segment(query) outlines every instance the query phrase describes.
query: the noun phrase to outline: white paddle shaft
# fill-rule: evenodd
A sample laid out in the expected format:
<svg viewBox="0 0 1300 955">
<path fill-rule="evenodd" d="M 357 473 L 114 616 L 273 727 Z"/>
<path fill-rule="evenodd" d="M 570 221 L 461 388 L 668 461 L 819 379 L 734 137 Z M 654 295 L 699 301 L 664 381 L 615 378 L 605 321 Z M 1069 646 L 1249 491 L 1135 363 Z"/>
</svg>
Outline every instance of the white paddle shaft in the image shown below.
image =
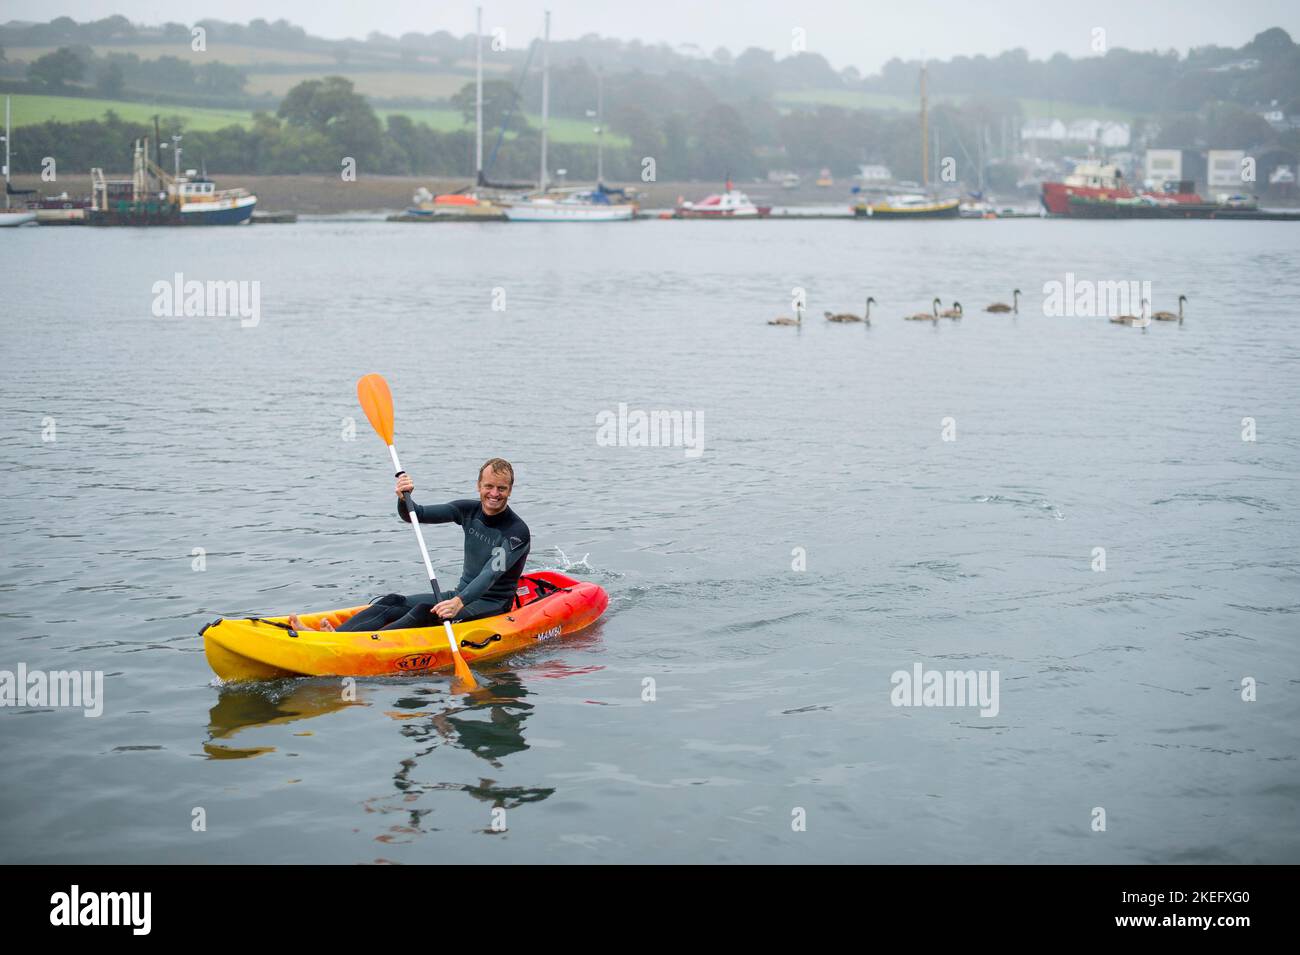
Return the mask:
<svg viewBox="0 0 1300 955">
<path fill-rule="evenodd" d="M 417 515 L 414 509 L 414 503 L 408 494 L 406 498 L 409 519 L 415 533 L 430 582 L 436 596 L 441 597 L 436 576 L 422 533 Z M 444 619 L 443 623 L 451 651 L 455 655 L 459 655 L 459 649 L 456 643 L 450 620 Z M 388 445 L 395 472 L 399 474 L 403 472 L 394 445 Z"/>
</svg>

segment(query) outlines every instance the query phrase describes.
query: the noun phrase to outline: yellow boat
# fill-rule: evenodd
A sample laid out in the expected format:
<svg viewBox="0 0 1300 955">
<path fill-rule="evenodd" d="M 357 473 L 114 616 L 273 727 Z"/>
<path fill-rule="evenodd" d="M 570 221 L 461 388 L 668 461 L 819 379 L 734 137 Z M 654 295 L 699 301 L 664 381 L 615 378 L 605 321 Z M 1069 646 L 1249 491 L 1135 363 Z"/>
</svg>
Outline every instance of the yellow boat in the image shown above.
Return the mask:
<svg viewBox="0 0 1300 955">
<path fill-rule="evenodd" d="M 209 666 L 224 681 L 262 680 L 301 676 L 373 676 L 436 671 L 453 666 L 451 649 L 442 626 L 410 629 L 349 632 L 320 631 L 313 629 L 327 619 L 336 628 L 365 607 L 361 606 L 300 615 L 301 629 L 290 629 L 287 616 L 219 619 L 200 630 Z M 516 606 L 510 613 L 454 624 L 451 629 L 467 664 L 493 659 L 541 642 L 574 633 L 596 622 L 608 605 L 608 594 L 597 584 L 579 581 L 554 571 L 539 571 L 520 578 Z"/>
<path fill-rule="evenodd" d="M 893 219 L 942 218 L 956 218 L 959 214 L 960 199 L 932 199 L 922 196 L 894 196 L 873 204 L 862 202 L 854 206 L 855 215 L 861 217 Z"/>
</svg>

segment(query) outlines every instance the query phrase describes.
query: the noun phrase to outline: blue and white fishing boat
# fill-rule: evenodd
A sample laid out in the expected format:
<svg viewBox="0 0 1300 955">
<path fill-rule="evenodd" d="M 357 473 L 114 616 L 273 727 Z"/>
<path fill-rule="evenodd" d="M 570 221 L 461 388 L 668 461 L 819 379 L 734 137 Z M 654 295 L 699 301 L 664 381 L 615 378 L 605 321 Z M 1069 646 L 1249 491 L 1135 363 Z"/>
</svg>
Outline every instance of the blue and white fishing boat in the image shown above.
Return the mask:
<svg viewBox="0 0 1300 955">
<path fill-rule="evenodd" d="M 169 174 L 149 158 L 149 139 L 135 141 L 132 179 L 108 180 L 100 168 L 92 169 L 92 201 L 87 220 L 92 225 L 236 225 L 249 222 L 258 198 L 243 189 L 218 190 L 212 180 L 189 169 L 185 175 Z"/>
</svg>

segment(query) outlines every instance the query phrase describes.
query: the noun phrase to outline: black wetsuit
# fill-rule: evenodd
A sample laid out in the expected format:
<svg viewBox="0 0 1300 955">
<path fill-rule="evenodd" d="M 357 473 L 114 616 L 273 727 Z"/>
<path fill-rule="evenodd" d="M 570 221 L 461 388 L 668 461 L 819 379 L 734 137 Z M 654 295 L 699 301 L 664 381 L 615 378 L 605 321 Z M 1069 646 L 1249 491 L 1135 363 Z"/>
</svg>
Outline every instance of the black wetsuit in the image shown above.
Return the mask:
<svg viewBox="0 0 1300 955">
<path fill-rule="evenodd" d="M 529 527 L 508 507 L 493 517 L 485 514 L 478 500 L 465 499 L 439 505 L 414 505 L 419 523 L 457 523 L 464 529 L 465 539 L 463 572 L 455 589 L 441 594 L 440 599 L 460 598 L 465 606 L 453 622 L 470 620 L 505 612 L 510 609 L 530 548 Z M 409 595 L 390 594 L 380 598 L 337 629 L 346 631 L 403 629 L 438 625 L 442 620 L 431 610 L 436 601 L 432 593 Z M 409 523 L 410 517 L 404 500 L 398 499 L 399 518 Z"/>
</svg>

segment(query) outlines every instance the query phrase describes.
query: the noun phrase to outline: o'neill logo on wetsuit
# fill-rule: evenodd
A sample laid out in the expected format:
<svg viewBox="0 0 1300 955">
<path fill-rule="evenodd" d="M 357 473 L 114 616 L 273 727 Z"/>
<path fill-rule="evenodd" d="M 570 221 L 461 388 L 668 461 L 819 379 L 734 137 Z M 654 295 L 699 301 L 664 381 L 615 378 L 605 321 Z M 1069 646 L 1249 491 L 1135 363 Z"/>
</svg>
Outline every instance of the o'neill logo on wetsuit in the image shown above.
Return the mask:
<svg viewBox="0 0 1300 955">
<path fill-rule="evenodd" d="M 558 625 L 550 629 L 539 633 L 535 635 L 535 639 L 539 641 L 556 637 L 561 635 L 562 627 Z"/>
<path fill-rule="evenodd" d="M 486 543 L 493 544 L 497 543 L 501 539 L 501 534 L 489 535 L 471 524 L 464 529 L 466 533 Z"/>
</svg>

